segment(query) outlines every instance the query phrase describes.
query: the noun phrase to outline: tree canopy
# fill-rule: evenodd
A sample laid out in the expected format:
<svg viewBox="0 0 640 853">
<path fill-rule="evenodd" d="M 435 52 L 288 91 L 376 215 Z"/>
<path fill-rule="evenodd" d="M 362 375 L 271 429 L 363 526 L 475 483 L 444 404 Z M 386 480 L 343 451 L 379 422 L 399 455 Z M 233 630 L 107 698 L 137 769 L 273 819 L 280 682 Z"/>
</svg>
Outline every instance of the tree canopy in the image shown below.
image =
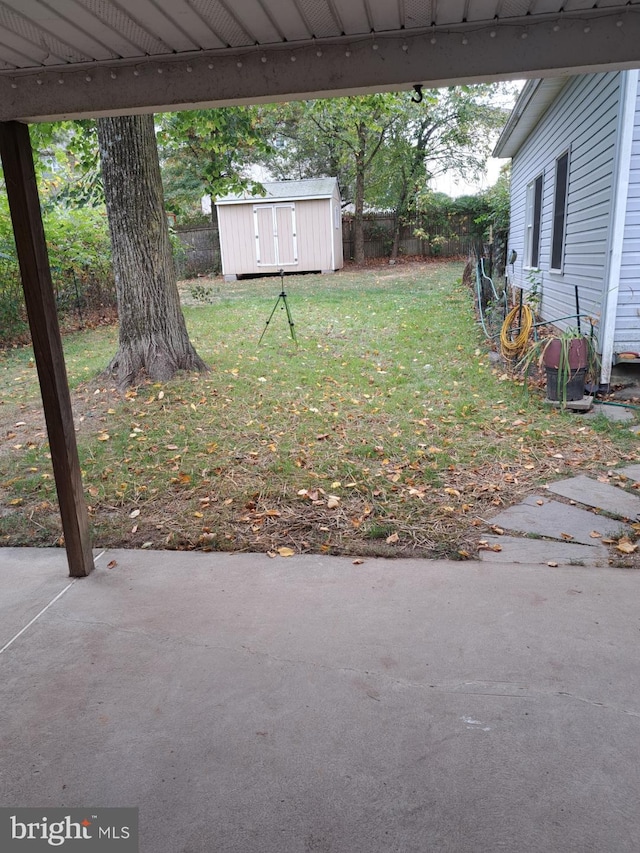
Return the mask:
<svg viewBox="0 0 640 853">
<path fill-rule="evenodd" d="M 269 154 L 271 149 L 270 143 L 262 128 L 260 108 L 251 106 L 222 108 L 210 110 L 190 110 L 158 116 L 158 140 L 162 164 L 167 208 L 176 214 L 193 215 L 202 196 L 207 193 L 214 198 L 247 189 L 260 193 L 262 185 L 251 176 L 250 168 Z"/>
</svg>

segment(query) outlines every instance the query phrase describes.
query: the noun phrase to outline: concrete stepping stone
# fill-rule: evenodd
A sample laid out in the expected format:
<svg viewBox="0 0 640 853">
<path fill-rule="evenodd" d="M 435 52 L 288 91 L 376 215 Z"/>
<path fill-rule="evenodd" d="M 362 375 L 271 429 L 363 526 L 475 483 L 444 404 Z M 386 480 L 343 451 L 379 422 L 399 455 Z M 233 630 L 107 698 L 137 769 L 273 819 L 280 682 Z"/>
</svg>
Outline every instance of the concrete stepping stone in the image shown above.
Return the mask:
<svg viewBox="0 0 640 853">
<path fill-rule="evenodd" d="M 593 417 L 602 414 L 609 420 L 615 422 L 630 422 L 635 420 L 635 413 L 631 409 L 618 406 L 613 407 L 602 404 L 594 403 L 592 410 L 587 415 Z"/>
<path fill-rule="evenodd" d="M 548 490 L 554 493 L 588 506 L 593 507 L 623 518 L 635 519 L 640 513 L 640 497 L 628 493 L 618 487 L 597 481 L 583 475 L 581 475 L 568 479 L 548 484 Z"/>
<path fill-rule="evenodd" d="M 573 537 L 571 542 L 590 546 L 599 545 L 598 538 L 590 535 L 593 531 L 599 533 L 603 539 L 621 532 L 628 532 L 628 527 L 615 520 L 601 516 L 580 508 L 562 503 L 537 495 L 528 497 L 520 504 L 507 509 L 491 519 L 491 523 L 507 530 L 537 535 L 562 541 L 567 541 L 563 533 Z"/>
<path fill-rule="evenodd" d="M 627 477 L 635 482 L 640 481 L 640 465 L 630 465 L 621 469 L 617 469 L 614 473 L 618 473 L 623 475 Z"/>
<path fill-rule="evenodd" d="M 500 563 L 533 564 L 546 564 L 554 562 L 561 566 L 569 565 L 604 566 L 608 565 L 609 554 L 607 548 L 597 541 L 595 546 L 510 536 L 486 536 L 482 538 L 491 546 L 500 545 L 502 550 L 478 549 L 478 559 L 485 562 Z"/>
</svg>

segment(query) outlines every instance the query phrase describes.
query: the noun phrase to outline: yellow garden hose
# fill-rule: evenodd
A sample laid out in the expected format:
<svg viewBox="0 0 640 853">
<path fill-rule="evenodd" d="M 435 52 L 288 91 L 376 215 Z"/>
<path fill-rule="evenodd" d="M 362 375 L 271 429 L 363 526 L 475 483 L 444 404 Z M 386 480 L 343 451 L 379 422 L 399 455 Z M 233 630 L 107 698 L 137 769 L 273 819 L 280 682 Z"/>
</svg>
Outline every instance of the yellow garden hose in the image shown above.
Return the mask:
<svg viewBox="0 0 640 853">
<path fill-rule="evenodd" d="M 534 325 L 534 315 L 528 305 L 524 304 L 523 305 L 514 307 L 507 315 L 501 329 L 500 338 L 501 352 L 506 359 L 515 359 L 525 354 L 528 347 L 530 335 Z M 511 333 L 511 327 L 513 323 L 518 321 L 518 316 L 521 311 L 520 328 L 514 338 Z"/>
</svg>

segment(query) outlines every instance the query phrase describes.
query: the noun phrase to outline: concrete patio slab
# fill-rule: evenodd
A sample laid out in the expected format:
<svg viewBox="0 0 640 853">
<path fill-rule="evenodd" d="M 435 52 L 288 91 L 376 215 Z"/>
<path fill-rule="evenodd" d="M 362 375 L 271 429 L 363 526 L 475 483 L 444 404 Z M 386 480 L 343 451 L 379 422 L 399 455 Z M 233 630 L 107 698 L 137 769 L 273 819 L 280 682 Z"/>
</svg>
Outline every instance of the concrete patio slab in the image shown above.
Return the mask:
<svg viewBox="0 0 640 853">
<path fill-rule="evenodd" d="M 68 565 L 65 551 L 61 549 L 44 549 L 0 548 L 0 650 L 19 631 L 71 583 L 68 573 Z"/>
<path fill-rule="evenodd" d="M 592 531 L 598 533 L 603 537 L 629 529 L 620 522 L 596 514 L 583 509 L 546 498 L 540 495 L 533 495 L 526 498 L 519 504 L 506 509 L 491 519 L 491 523 L 512 531 L 537 535 L 562 541 L 568 536 L 573 537 L 571 541 L 592 547 L 598 547 L 604 551 L 606 550 L 597 538 L 591 536 Z"/>
<path fill-rule="evenodd" d="M 579 475 L 566 480 L 554 482 L 548 485 L 548 490 L 563 497 L 574 500 L 584 505 L 600 509 L 623 518 L 635 519 L 640 513 L 640 497 L 626 492 L 621 488 L 601 482 L 583 475 Z"/>
<path fill-rule="evenodd" d="M 552 562 L 563 565 L 604 566 L 608 565 L 609 554 L 605 546 L 599 543 L 595 546 L 565 542 L 509 536 L 491 536 L 482 537 L 491 547 L 486 550 L 479 550 L 478 556 L 481 561 L 515 564 L 545 564 Z M 501 546 L 499 551 L 492 550 L 493 546 Z"/>
<path fill-rule="evenodd" d="M 102 556 L 93 575 L 76 582 L 0 655 L 0 801 L 9 806 L 139 806 L 142 853 L 425 853 L 473 853 L 502 850 L 518 853 L 636 851 L 640 828 L 637 793 L 640 782 L 640 672 L 637 663 L 639 573 L 625 570 L 409 560 L 368 560 L 359 566 L 346 559 L 307 556 L 271 560 L 264 555 L 113 551 Z M 0 560 L 4 589 L 23 593 L 25 615 L 33 584 L 25 583 L 25 570 L 48 552 L 24 551 L 17 561 Z M 54 592 L 66 580 L 46 557 L 41 574 Z"/>
</svg>

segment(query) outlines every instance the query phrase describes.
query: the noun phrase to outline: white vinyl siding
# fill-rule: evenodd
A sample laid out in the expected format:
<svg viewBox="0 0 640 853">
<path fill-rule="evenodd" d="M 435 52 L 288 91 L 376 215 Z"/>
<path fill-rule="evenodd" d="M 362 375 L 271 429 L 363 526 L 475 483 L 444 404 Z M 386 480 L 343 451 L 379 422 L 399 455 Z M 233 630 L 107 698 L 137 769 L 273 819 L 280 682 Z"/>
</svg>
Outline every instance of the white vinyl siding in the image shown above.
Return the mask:
<svg viewBox="0 0 640 853">
<path fill-rule="evenodd" d="M 622 257 L 614 345 L 614 352 L 640 352 L 640 173 L 640 87 L 636 99 L 635 124 L 633 136 Z"/>
<path fill-rule="evenodd" d="M 510 248 L 517 250 L 518 256 L 513 272 L 514 284 L 529 289 L 531 274 L 526 268 L 525 244 L 527 188 L 542 171 L 544 177 L 538 282 L 542 294 L 541 315 L 549 321 L 557 320 L 560 327 L 575 325 L 575 319 L 559 320 L 575 313 L 575 286 L 578 286 L 581 312 L 596 316 L 601 313 L 607 257 L 620 92 L 620 72 L 582 75 L 571 79 L 539 121 L 536 127 L 513 158 L 512 171 Z M 556 160 L 570 149 L 562 270 L 551 270 Z"/>
</svg>

